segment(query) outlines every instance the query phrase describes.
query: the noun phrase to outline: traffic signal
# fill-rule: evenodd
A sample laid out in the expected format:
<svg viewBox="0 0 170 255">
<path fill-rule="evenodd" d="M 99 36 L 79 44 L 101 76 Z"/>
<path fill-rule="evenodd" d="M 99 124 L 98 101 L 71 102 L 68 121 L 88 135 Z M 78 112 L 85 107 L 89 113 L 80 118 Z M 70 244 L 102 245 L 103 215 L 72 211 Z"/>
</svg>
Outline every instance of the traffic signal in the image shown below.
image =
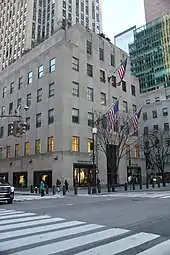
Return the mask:
<svg viewBox="0 0 170 255">
<path fill-rule="evenodd" d="M 13 122 L 8 125 L 10 125 L 9 128 L 9 135 L 17 136 L 18 132 L 18 121 L 13 121 Z"/>
<path fill-rule="evenodd" d="M 21 134 L 25 134 L 27 130 L 27 123 L 25 122 L 19 122 L 19 133 Z"/>
</svg>

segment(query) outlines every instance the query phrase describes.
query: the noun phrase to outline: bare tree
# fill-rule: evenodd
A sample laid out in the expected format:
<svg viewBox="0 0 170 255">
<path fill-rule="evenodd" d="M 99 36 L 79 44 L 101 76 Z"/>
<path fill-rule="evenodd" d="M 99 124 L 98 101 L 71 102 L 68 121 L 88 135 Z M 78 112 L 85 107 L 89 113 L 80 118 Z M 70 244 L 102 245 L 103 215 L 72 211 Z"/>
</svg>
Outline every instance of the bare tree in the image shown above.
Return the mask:
<svg viewBox="0 0 170 255">
<path fill-rule="evenodd" d="M 168 156 L 170 153 L 170 136 L 169 132 L 166 132 L 160 129 L 159 131 L 159 129 L 155 131 L 153 130 L 149 130 L 147 134 L 145 136 L 146 138 L 143 144 L 143 149 L 145 152 L 146 148 L 149 152 L 149 159 L 152 165 L 157 167 L 158 172 L 161 173 L 164 187 L 165 185 L 165 176 L 164 171 Z"/>
<path fill-rule="evenodd" d="M 114 184 L 116 180 L 116 176 L 118 175 L 119 165 L 120 165 L 120 161 L 126 154 L 127 156 L 127 147 L 129 151 L 130 150 L 131 150 L 137 142 L 138 138 L 138 132 L 134 132 L 134 130 L 132 122 L 130 117 L 126 113 L 123 113 L 119 114 L 119 119 L 112 128 L 109 129 L 108 125 L 107 116 L 99 117 L 99 114 L 98 116 L 99 122 L 98 120 L 96 124 L 97 130 L 97 138 L 98 150 L 102 151 L 105 155 L 107 160 L 107 167 L 111 169 L 111 176 L 108 176 L 108 180 L 110 185 Z"/>
</svg>

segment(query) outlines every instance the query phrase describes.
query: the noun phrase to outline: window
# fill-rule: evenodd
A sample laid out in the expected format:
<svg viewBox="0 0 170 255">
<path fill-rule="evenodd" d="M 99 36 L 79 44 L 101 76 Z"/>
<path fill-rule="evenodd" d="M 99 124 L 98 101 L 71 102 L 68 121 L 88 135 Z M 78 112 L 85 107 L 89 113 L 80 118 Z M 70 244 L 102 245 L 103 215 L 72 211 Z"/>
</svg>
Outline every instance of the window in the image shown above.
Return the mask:
<svg viewBox="0 0 170 255">
<path fill-rule="evenodd" d="M 147 112 L 144 112 L 143 115 L 143 120 L 146 121 L 148 119 L 147 114 Z"/>
<path fill-rule="evenodd" d="M 87 100 L 93 102 L 93 88 L 87 87 Z"/>
<path fill-rule="evenodd" d="M 158 131 L 158 124 L 154 125 L 153 124 L 153 129 L 154 131 Z"/>
<path fill-rule="evenodd" d="M 101 70 L 100 71 L 100 80 L 101 82 L 105 82 L 105 71 Z"/>
<path fill-rule="evenodd" d="M 54 108 L 49 110 L 48 111 L 48 124 L 52 124 L 54 121 Z"/>
<path fill-rule="evenodd" d="M 113 104 L 114 103 L 117 101 L 117 97 L 112 97 Z"/>
<path fill-rule="evenodd" d="M 79 110 L 75 108 L 72 108 L 72 122 L 75 123 L 79 123 Z"/>
<path fill-rule="evenodd" d="M 93 150 L 93 140 L 92 139 L 88 139 L 88 153 L 92 152 Z"/>
<path fill-rule="evenodd" d="M 22 99 L 20 97 L 17 101 L 17 108 L 21 105 Z"/>
<path fill-rule="evenodd" d="M 53 82 L 49 84 L 49 97 L 55 96 L 54 95 L 54 91 L 55 93 L 54 86 L 54 82 Z"/>
<path fill-rule="evenodd" d="M 140 158 L 140 151 L 139 146 L 136 145 L 135 148 L 135 158 Z"/>
<path fill-rule="evenodd" d="M 33 72 L 31 70 L 28 74 L 28 84 L 31 84 L 33 79 Z"/>
<path fill-rule="evenodd" d="M 111 66 L 115 67 L 115 57 L 112 53 L 110 56 Z"/>
<path fill-rule="evenodd" d="M 128 112 L 128 103 L 125 101 L 123 101 L 123 110 L 124 112 Z"/>
<path fill-rule="evenodd" d="M 136 96 L 136 89 L 134 85 L 131 85 L 131 94 L 134 96 Z"/>
<path fill-rule="evenodd" d="M 99 49 L 99 59 L 102 61 L 104 61 L 104 49 L 100 48 Z"/>
<path fill-rule="evenodd" d="M 7 159 L 11 158 L 11 146 L 7 146 L 6 149 L 6 158 L 9 158 Z"/>
<path fill-rule="evenodd" d="M 4 130 L 4 126 L 1 126 L 0 129 L 0 138 L 3 138 Z"/>
<path fill-rule="evenodd" d="M 116 78 L 117 77 L 113 76 L 108 79 L 111 84 L 113 87 L 117 87 L 116 80 Z"/>
<path fill-rule="evenodd" d="M 72 84 L 72 95 L 79 97 L 79 83 L 73 81 Z"/>
<path fill-rule="evenodd" d="M 20 144 L 15 144 L 15 157 L 21 156 L 20 155 Z"/>
<path fill-rule="evenodd" d="M 88 125 L 89 127 L 93 127 L 93 113 L 89 112 L 88 113 Z"/>
<path fill-rule="evenodd" d="M 75 136 L 73 136 L 72 139 L 72 151 L 75 152 L 79 152 L 79 137 Z"/>
<path fill-rule="evenodd" d="M 10 93 L 11 95 L 14 91 L 14 82 L 10 83 Z"/>
<path fill-rule="evenodd" d="M 27 102 L 26 103 L 29 108 L 31 105 L 31 93 L 30 93 L 28 94 L 27 95 Z"/>
<path fill-rule="evenodd" d="M 163 116 L 168 116 L 168 109 L 167 108 L 163 108 L 162 110 L 163 114 Z"/>
<path fill-rule="evenodd" d="M 21 89 L 23 82 L 23 77 L 20 77 L 18 81 L 18 89 Z"/>
<path fill-rule="evenodd" d="M 27 130 L 30 130 L 30 117 L 27 117 L 26 120 L 27 126 Z"/>
<path fill-rule="evenodd" d="M 13 102 L 9 103 L 9 114 L 12 114 L 13 110 Z"/>
<path fill-rule="evenodd" d="M 44 69 L 42 64 L 41 66 L 38 67 L 38 79 L 41 79 L 43 76 Z"/>
<path fill-rule="evenodd" d="M 153 110 L 152 113 L 153 119 L 157 118 L 157 110 Z"/>
<path fill-rule="evenodd" d="M 106 94 L 102 92 L 101 93 L 101 105 L 104 105 L 105 107 L 106 103 Z"/>
<path fill-rule="evenodd" d="M 150 104 L 150 99 L 147 99 L 146 102 L 146 104 Z"/>
<path fill-rule="evenodd" d="M 133 104 L 132 106 L 133 110 L 133 113 L 136 113 L 137 109 L 136 105 Z"/>
<path fill-rule="evenodd" d="M 55 140 L 53 136 L 49 137 L 48 138 L 48 152 L 54 152 L 55 148 Z"/>
<path fill-rule="evenodd" d="M 86 44 L 87 42 L 87 54 L 93 55 L 92 54 L 92 42 L 91 42 L 87 40 Z"/>
<path fill-rule="evenodd" d="M 6 85 L 3 89 L 3 99 L 6 95 L 7 91 Z"/>
<path fill-rule="evenodd" d="M 122 83 L 122 91 L 126 92 L 126 81 L 123 80 Z"/>
<path fill-rule="evenodd" d="M 72 57 L 72 69 L 78 71 L 79 71 L 79 59 L 74 57 Z"/>
<path fill-rule="evenodd" d="M 164 131 L 167 132 L 169 131 L 169 123 L 164 123 Z"/>
<path fill-rule="evenodd" d="M 55 71 L 55 58 L 54 58 L 50 60 L 49 63 L 49 72 L 51 73 Z"/>
<path fill-rule="evenodd" d="M 24 155 L 26 156 L 30 154 L 30 143 L 29 142 L 25 142 L 25 148 Z"/>
<path fill-rule="evenodd" d="M 93 77 L 93 66 L 91 64 L 87 64 L 87 75 L 91 77 Z"/>
<path fill-rule="evenodd" d="M 147 135 L 148 133 L 148 127 L 146 127 L 148 126 L 144 127 L 144 135 Z"/>
<path fill-rule="evenodd" d="M 160 98 L 159 97 L 155 97 L 155 102 L 160 102 Z"/>
<path fill-rule="evenodd" d="M 37 113 L 39 114 L 36 114 L 36 128 L 42 127 L 41 126 L 41 113 Z"/>
<path fill-rule="evenodd" d="M 43 88 L 37 90 L 37 102 L 43 101 L 42 100 L 42 89 Z"/>
<path fill-rule="evenodd" d="M 4 115 L 5 113 L 5 106 L 2 106 L 1 111 L 1 115 Z"/>
<path fill-rule="evenodd" d="M 39 139 L 38 138 L 35 142 L 35 154 L 39 154 L 41 151 L 41 140 Z"/>
</svg>

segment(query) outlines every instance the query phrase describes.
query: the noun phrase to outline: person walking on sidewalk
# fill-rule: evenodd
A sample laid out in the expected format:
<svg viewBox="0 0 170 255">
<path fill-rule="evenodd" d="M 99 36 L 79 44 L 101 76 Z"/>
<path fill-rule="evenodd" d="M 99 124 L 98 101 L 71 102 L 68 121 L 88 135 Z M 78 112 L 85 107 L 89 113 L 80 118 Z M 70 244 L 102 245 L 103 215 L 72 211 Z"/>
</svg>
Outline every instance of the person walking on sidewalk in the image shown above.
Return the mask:
<svg viewBox="0 0 170 255">
<path fill-rule="evenodd" d="M 43 181 L 41 181 L 40 188 L 41 193 L 41 197 L 45 196 L 44 195 L 44 192 L 45 186 Z"/>
<path fill-rule="evenodd" d="M 64 185 L 65 183 L 66 192 L 69 192 L 69 187 L 68 189 L 69 185 L 67 180 L 65 180 L 65 181 Z"/>
</svg>

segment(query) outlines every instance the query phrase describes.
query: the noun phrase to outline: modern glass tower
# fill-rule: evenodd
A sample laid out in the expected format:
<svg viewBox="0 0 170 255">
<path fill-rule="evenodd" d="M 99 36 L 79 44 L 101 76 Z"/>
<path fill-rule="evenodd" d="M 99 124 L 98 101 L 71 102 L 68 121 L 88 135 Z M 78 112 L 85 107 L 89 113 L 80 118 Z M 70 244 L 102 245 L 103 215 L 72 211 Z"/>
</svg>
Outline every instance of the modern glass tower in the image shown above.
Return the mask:
<svg viewBox="0 0 170 255">
<path fill-rule="evenodd" d="M 169 41 L 170 35 L 170 13 L 164 16 L 139 28 L 134 31 L 134 43 L 129 45 L 129 49 L 131 64 L 131 70 L 133 74 L 139 78 L 140 88 L 140 92 L 143 93 L 150 91 L 155 90 L 161 87 L 165 87 L 170 86 L 170 53 L 169 55 L 170 49 Z"/>
</svg>

